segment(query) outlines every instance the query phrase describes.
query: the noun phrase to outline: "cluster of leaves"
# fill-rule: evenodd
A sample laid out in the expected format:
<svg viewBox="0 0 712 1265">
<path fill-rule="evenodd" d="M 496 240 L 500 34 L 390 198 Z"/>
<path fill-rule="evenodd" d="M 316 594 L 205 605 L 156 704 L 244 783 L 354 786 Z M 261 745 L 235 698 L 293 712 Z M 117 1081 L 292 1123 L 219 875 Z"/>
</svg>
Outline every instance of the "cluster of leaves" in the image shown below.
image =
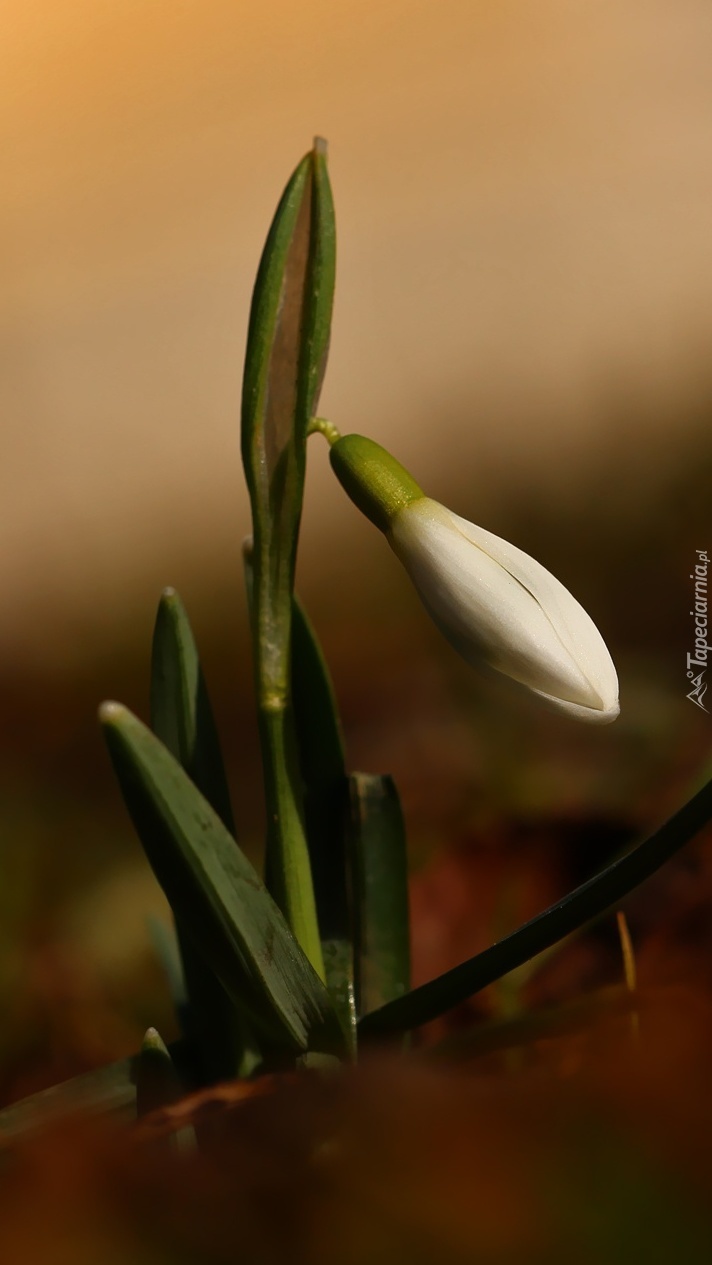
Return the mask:
<svg viewBox="0 0 712 1265">
<path fill-rule="evenodd" d="M 712 817 L 712 783 L 708 783 L 665 825 L 578 889 L 485 951 L 422 987 L 410 990 L 406 845 L 397 790 L 389 777 L 348 773 L 332 686 L 316 636 L 293 591 L 308 437 L 314 419 L 328 352 L 335 270 L 334 214 L 324 146 L 318 141 L 295 170 L 279 203 L 261 259 L 251 308 L 242 407 L 242 454 L 252 507 L 253 535 L 245 556 L 264 777 L 267 829 L 264 882 L 239 846 L 220 746 L 198 653 L 185 610 L 176 592 L 168 588 L 161 597 L 153 640 L 150 729 L 119 703 L 103 704 L 101 722 L 123 796 L 146 854 L 174 913 L 179 953 L 175 974 L 184 1039 L 176 1056 L 193 1086 L 328 1059 L 353 1060 L 361 1042 L 397 1040 L 515 969 L 620 901 L 698 831 Z M 132 1083 L 137 1068 L 128 1063 L 104 1075 L 105 1086 Z M 143 1069 L 164 1058 L 164 1047 L 151 1036 L 139 1064 Z"/>
</svg>

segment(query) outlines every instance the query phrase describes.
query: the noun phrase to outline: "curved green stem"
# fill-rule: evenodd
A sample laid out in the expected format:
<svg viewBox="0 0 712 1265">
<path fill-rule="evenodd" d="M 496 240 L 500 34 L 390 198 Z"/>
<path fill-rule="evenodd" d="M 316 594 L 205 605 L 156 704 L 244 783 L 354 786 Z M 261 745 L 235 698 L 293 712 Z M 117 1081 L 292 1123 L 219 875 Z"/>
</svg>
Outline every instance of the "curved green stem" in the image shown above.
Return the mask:
<svg viewBox="0 0 712 1265">
<path fill-rule="evenodd" d="M 307 435 L 318 433 L 322 434 L 326 439 L 330 446 L 337 442 L 341 438 L 341 434 L 335 425 L 326 419 L 319 417 L 312 417 L 309 422 L 307 430 Z"/>
</svg>

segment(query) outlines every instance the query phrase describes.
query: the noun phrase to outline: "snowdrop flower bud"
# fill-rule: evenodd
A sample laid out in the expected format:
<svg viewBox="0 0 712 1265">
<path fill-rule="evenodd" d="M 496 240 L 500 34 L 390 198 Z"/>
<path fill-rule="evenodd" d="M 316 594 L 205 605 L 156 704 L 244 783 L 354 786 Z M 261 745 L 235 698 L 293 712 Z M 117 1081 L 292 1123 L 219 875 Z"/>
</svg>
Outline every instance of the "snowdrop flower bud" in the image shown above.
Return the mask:
<svg viewBox="0 0 712 1265">
<path fill-rule="evenodd" d="M 383 532 L 409 574 L 429 614 L 451 644 L 471 663 L 492 668 L 529 688 L 555 708 L 583 721 L 602 724 L 612 722 L 619 713 L 617 675 L 609 653 L 593 621 L 565 587 L 544 567 L 515 546 L 465 520 L 428 497 L 399 463 L 377 443 L 356 434 L 339 438 L 330 449 L 332 467 L 352 500 Z"/>
</svg>

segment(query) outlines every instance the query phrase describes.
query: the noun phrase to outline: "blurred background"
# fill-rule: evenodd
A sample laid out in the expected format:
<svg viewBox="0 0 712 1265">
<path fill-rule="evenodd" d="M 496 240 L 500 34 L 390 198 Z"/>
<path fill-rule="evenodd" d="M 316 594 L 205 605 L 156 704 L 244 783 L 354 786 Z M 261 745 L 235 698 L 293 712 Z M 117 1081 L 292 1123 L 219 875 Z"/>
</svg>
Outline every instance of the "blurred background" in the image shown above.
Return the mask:
<svg viewBox="0 0 712 1265">
<path fill-rule="evenodd" d="M 5 5 L 0 107 L 3 178 L 0 190 L 1 533 L 0 726 L 0 990 L 7 1096 L 130 1050 L 149 1021 L 170 1033 L 170 1006 L 153 956 L 147 919 L 167 914 L 115 791 L 94 716 L 100 699 L 118 696 L 146 718 L 150 640 L 157 597 L 168 582 L 179 589 L 195 626 L 229 759 L 236 809 L 247 850 L 258 852 L 262 819 L 239 548 L 250 526 L 237 445 L 240 381 L 252 281 L 269 221 L 286 178 L 317 132 L 328 138 L 338 225 L 338 275 L 331 359 L 320 411 L 345 431 L 364 431 L 389 447 L 438 500 L 539 557 L 592 612 L 620 669 L 622 714 L 612 729 L 586 731 L 476 678 L 438 638 L 380 536 L 356 514 L 331 476 L 324 443 L 312 440 L 299 583 L 331 661 L 353 768 L 394 773 L 401 789 L 411 842 L 417 922 L 416 979 L 455 962 L 596 866 L 612 847 L 670 814 L 698 776 L 709 749 L 710 717 L 686 700 L 692 564 L 710 539 L 712 266 L 709 231 L 712 202 L 712 11 L 706 0 L 539 0 L 368 0 L 285 2 L 35 0 Z M 654 918 L 665 921 L 667 878 L 657 892 Z M 517 855 L 525 877 L 513 885 L 508 860 Z"/>
</svg>

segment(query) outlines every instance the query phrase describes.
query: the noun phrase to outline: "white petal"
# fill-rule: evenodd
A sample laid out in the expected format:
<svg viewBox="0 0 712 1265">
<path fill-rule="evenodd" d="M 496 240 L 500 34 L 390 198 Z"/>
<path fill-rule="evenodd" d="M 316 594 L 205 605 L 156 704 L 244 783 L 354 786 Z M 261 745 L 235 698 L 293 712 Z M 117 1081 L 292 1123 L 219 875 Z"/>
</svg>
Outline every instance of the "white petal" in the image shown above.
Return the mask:
<svg viewBox="0 0 712 1265">
<path fill-rule="evenodd" d="M 422 497 L 395 515 L 389 535 L 390 543 L 411 576 L 428 611 L 455 648 L 470 662 L 482 661 L 532 689 L 551 704 L 579 718 L 606 724 L 618 714 L 618 684 L 611 657 L 593 621 L 559 581 L 531 557 L 502 539 L 470 523 L 430 499 Z"/>
</svg>

